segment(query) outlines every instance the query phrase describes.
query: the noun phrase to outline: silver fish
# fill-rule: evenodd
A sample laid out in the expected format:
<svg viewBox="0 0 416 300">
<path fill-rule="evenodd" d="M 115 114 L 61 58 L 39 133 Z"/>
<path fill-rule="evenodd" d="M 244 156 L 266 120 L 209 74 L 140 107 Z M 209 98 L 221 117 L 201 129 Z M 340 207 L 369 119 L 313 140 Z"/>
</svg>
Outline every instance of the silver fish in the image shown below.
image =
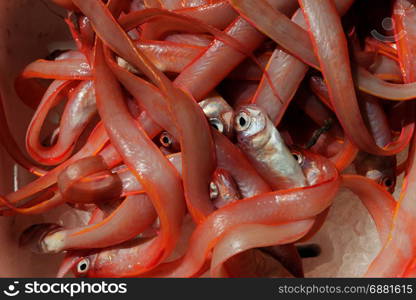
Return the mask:
<svg viewBox="0 0 416 300">
<path fill-rule="evenodd" d="M 263 110 L 255 105 L 245 105 L 240 107 L 236 114 L 234 126 L 237 136 L 239 146 L 245 153 L 259 173 L 270 185 L 274 190 L 279 189 L 284 189 L 307 186 L 307 181 L 299 164 L 286 145 L 280 134 Z"/>
<path fill-rule="evenodd" d="M 180 151 L 180 142 L 170 133 L 166 131 L 165 131 L 161 133 L 159 137 L 159 141 L 161 145 L 161 149 L 163 153 L 167 155 L 168 154 L 176 153 Z"/>
<path fill-rule="evenodd" d="M 214 173 L 210 186 L 210 197 L 213 201 L 216 208 L 220 208 L 236 201 L 242 198 L 237 185 L 235 181 L 229 172 L 223 169 L 218 168 Z"/>
<path fill-rule="evenodd" d="M 362 152 L 360 152 L 354 162 L 355 168 L 358 174 L 359 174 L 373 180 L 377 183 L 381 185 L 391 193 L 393 193 L 395 189 L 396 183 L 396 162 L 397 164 L 396 156 L 378 156 Z"/>
<path fill-rule="evenodd" d="M 233 133 L 233 121 L 234 113 L 233 109 L 220 95 L 216 93 L 212 93 L 211 95 L 199 103 L 200 106 L 203 110 L 211 125 L 220 132 L 229 137 L 231 137 Z"/>
</svg>

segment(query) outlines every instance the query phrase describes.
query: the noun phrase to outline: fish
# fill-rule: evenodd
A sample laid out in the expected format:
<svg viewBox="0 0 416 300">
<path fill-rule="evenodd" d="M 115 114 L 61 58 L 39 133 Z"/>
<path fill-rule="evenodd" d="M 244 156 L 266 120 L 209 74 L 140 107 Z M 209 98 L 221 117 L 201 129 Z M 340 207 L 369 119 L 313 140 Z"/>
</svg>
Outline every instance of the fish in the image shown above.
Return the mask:
<svg viewBox="0 0 416 300">
<path fill-rule="evenodd" d="M 381 185 L 387 190 L 391 193 L 393 193 L 395 189 L 396 183 L 396 167 L 397 161 L 396 156 L 378 156 L 363 152 L 360 152 L 354 162 L 355 168 L 357 173 L 368 178 L 373 180 L 377 183 Z"/>
<path fill-rule="evenodd" d="M 221 168 L 217 168 L 213 175 L 213 178 L 210 184 L 210 196 L 213 201 L 215 207 L 220 208 L 224 206 L 234 202 L 242 198 L 241 194 L 239 190 L 236 182 L 229 172 Z"/>
<path fill-rule="evenodd" d="M 301 187 L 307 186 L 307 181 L 299 164 L 282 138 L 279 132 L 267 115 L 262 109 L 253 104 L 241 106 L 237 111 L 234 121 L 234 129 L 235 129 L 239 146 L 249 159 L 259 173 L 269 184 L 274 190 Z"/>
<path fill-rule="evenodd" d="M 233 109 L 225 100 L 222 96 L 215 92 L 213 92 L 206 98 L 198 103 L 203 110 L 211 126 L 228 137 L 232 137 L 233 133 L 233 121 L 234 113 Z"/>
</svg>

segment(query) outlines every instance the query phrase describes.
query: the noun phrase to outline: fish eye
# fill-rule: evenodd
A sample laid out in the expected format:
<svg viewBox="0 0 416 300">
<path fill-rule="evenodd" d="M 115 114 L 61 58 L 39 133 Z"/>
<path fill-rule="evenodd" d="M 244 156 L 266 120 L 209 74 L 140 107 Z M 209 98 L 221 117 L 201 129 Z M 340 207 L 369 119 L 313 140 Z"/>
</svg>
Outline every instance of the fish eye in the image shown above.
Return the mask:
<svg viewBox="0 0 416 300">
<path fill-rule="evenodd" d="M 386 177 L 382 179 L 382 183 L 385 187 L 389 188 L 393 186 L 394 185 L 394 181 L 393 179 L 389 177 Z"/>
<path fill-rule="evenodd" d="M 210 120 L 209 118 L 209 122 L 213 128 L 214 128 L 218 131 L 222 133 L 224 132 L 224 126 L 223 124 L 219 119 L 215 118 L 211 118 Z"/>
<path fill-rule="evenodd" d="M 172 144 L 172 140 L 169 133 L 167 132 L 163 132 L 160 136 L 159 140 L 162 145 L 162 146 L 167 147 L 171 146 Z"/>
<path fill-rule="evenodd" d="M 294 158 L 298 163 L 300 165 L 302 165 L 303 161 L 304 163 L 304 158 L 302 154 L 298 152 L 292 152 L 292 154 Z"/>
<path fill-rule="evenodd" d="M 248 128 L 250 126 L 251 120 L 250 116 L 246 113 L 244 112 L 242 112 L 238 114 L 236 118 L 236 128 L 239 130 L 244 130 Z"/>
<path fill-rule="evenodd" d="M 211 200 L 215 199 L 219 196 L 219 192 L 218 187 L 214 182 L 211 182 L 210 185 L 210 198 Z"/>
<path fill-rule="evenodd" d="M 90 262 L 88 258 L 84 258 L 78 262 L 77 265 L 76 269 L 78 274 L 86 274 L 88 271 L 90 266 Z"/>
</svg>

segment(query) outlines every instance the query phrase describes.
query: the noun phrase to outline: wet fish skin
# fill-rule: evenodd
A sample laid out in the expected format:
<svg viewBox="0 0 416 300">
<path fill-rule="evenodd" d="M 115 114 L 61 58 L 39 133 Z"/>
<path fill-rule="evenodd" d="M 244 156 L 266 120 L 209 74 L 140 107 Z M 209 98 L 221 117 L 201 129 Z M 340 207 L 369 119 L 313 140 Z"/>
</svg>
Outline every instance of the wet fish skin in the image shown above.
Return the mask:
<svg viewBox="0 0 416 300">
<path fill-rule="evenodd" d="M 242 106 L 237 110 L 234 125 L 237 136 L 238 144 L 253 164 L 259 173 L 270 185 L 274 190 L 301 187 L 308 185 L 306 179 L 299 164 L 285 143 L 277 129 L 263 110 L 255 105 L 251 104 Z"/>
</svg>

